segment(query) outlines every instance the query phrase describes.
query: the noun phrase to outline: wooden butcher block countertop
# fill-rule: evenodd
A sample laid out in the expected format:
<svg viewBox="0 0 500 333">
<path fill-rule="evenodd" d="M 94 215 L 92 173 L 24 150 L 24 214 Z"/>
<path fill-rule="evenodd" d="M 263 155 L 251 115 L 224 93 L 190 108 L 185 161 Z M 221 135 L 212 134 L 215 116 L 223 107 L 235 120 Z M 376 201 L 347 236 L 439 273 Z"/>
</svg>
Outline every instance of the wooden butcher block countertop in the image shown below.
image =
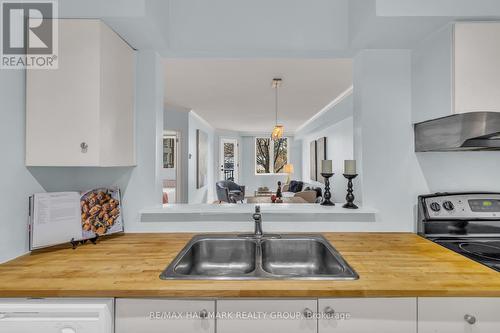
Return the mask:
<svg viewBox="0 0 500 333">
<path fill-rule="evenodd" d="M 73 250 L 67 247 L 47 250 L 18 258 L 0 266 L 0 297 L 196 297 L 383 297 L 416 296 L 500 296 L 500 273 L 443 248 L 414 234 L 404 233 L 325 233 L 324 235 L 359 274 L 359 280 L 349 281 L 304 281 L 290 280 L 202 281 L 160 280 L 159 275 L 191 238 L 192 234 L 126 234 L 102 240 L 96 245 L 89 244 Z"/>
</svg>

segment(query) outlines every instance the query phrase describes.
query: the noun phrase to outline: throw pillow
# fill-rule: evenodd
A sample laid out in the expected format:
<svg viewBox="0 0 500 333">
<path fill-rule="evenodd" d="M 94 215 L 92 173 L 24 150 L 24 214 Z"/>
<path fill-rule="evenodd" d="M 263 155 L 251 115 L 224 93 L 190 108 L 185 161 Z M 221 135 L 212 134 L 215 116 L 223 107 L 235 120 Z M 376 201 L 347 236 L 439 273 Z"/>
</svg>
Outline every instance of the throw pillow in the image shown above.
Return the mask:
<svg viewBox="0 0 500 333">
<path fill-rule="evenodd" d="M 303 187 L 303 182 L 301 181 L 296 181 L 292 180 L 291 182 L 290 180 L 289 191 L 291 192 L 298 193 L 296 192 L 301 192 Z"/>
<path fill-rule="evenodd" d="M 322 189 L 320 187 L 317 187 L 313 189 L 316 191 L 316 196 L 318 197 L 322 197 Z"/>
</svg>

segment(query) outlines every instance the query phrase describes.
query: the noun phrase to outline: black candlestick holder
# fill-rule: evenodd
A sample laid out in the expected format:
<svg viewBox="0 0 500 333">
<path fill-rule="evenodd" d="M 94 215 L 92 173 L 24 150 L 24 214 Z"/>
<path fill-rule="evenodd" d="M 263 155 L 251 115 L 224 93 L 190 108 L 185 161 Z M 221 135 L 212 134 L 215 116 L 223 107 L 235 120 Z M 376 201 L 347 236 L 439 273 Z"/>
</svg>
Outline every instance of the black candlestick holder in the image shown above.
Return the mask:
<svg viewBox="0 0 500 333">
<path fill-rule="evenodd" d="M 343 205 L 343 208 L 354 209 L 358 209 L 358 206 L 354 204 L 354 201 L 355 197 L 353 193 L 353 186 L 352 179 L 356 178 L 358 174 L 344 174 L 344 178 L 348 179 L 348 185 L 346 199 L 346 204 Z"/>
<path fill-rule="evenodd" d="M 334 206 L 335 204 L 329 199 L 331 199 L 330 184 L 329 178 L 330 178 L 335 174 L 331 173 L 321 173 L 321 176 L 323 176 L 325 180 L 325 192 L 323 198 L 323 202 L 322 200 L 321 205 L 330 206 Z"/>
</svg>

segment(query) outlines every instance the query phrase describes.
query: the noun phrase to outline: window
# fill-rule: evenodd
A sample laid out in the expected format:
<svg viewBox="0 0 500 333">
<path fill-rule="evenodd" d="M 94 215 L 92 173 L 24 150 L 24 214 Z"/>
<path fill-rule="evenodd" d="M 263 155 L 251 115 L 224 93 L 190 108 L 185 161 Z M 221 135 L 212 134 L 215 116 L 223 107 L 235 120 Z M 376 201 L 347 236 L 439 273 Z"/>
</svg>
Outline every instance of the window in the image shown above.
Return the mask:
<svg viewBox="0 0 500 333">
<path fill-rule="evenodd" d="M 163 168 L 175 168 L 175 145 L 176 137 L 174 136 L 168 135 L 164 135 L 163 140 Z"/>
<path fill-rule="evenodd" d="M 284 166 L 288 163 L 289 156 L 288 151 L 288 138 L 284 138 L 274 141 L 269 138 L 263 138 L 259 137 L 255 139 L 255 158 L 256 164 L 255 166 L 256 174 L 264 174 L 283 173 Z"/>
</svg>

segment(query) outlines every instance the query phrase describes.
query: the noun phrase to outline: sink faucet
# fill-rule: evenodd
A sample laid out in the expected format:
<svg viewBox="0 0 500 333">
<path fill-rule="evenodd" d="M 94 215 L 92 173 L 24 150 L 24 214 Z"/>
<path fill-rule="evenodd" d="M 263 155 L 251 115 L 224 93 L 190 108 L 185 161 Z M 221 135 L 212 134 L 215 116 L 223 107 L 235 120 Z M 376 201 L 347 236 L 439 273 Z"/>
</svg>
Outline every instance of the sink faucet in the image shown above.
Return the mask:
<svg viewBox="0 0 500 333">
<path fill-rule="evenodd" d="M 255 239 L 259 241 L 265 239 L 277 239 L 281 238 L 281 235 L 277 234 L 266 234 L 264 235 L 262 228 L 262 219 L 261 210 L 259 205 L 255 206 L 255 211 L 252 216 L 254 220 L 255 224 L 255 229 L 254 233 L 250 234 L 242 234 L 237 236 L 239 237 L 246 238 Z"/>
<path fill-rule="evenodd" d="M 262 217 L 259 204 L 256 206 L 255 207 L 255 213 L 252 215 L 255 222 L 255 230 L 254 234 L 256 238 L 260 238 L 263 236 L 262 225 Z"/>
</svg>

